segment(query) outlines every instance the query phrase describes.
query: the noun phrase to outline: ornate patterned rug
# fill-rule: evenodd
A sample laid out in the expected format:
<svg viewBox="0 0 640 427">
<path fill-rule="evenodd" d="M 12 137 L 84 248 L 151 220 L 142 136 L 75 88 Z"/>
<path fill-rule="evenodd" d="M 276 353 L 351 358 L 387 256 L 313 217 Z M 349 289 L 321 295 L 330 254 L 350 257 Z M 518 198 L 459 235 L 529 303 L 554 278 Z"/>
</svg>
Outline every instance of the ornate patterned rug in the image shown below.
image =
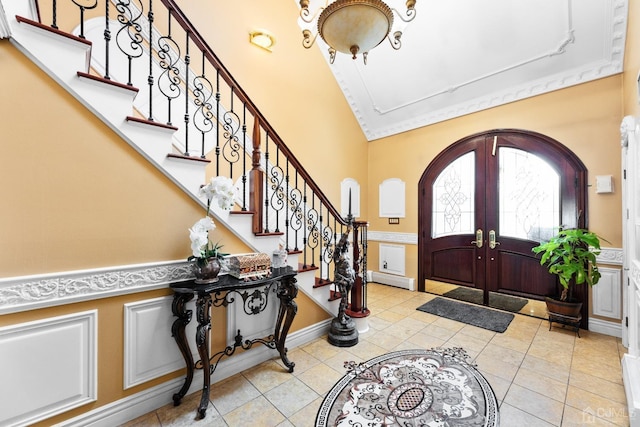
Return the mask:
<svg viewBox="0 0 640 427">
<path fill-rule="evenodd" d="M 495 427 L 499 425 L 499 418 L 497 401 L 491 386 L 470 361 L 470 356 L 461 348 L 437 348 L 429 350 L 405 350 L 388 353 L 359 364 L 352 362 L 344 362 L 349 372 L 329 391 L 321 405 L 316 418 L 315 427 L 342 426 L 392 426 L 407 427 L 411 426 L 432 427 L 458 426 Z"/>
</svg>

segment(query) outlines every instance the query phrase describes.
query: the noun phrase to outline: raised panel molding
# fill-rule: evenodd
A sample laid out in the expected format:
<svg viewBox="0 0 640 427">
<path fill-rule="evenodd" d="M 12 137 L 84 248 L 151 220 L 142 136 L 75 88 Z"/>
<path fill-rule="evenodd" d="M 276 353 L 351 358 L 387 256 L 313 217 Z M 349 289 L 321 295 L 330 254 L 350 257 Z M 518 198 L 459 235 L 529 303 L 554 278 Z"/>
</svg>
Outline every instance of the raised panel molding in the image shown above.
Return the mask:
<svg viewBox="0 0 640 427">
<path fill-rule="evenodd" d="M 172 313 L 172 297 L 168 296 L 130 303 L 124 305 L 124 388 L 126 389 L 185 367 L 185 363 L 183 357 L 179 350 L 171 333 L 171 327 L 175 318 Z M 193 320 L 187 326 L 186 333 L 188 337 L 195 337 L 197 321 Z M 189 339 L 192 354 L 196 360 L 197 351 L 193 342 Z M 187 309 L 195 313 L 195 304 L 193 300 L 187 304 Z"/>
<path fill-rule="evenodd" d="M 13 277 L 0 279 L 0 314 L 4 314 L 51 306 L 114 296 L 168 287 L 169 283 L 190 280 L 193 276 L 191 264 L 183 260 L 162 263 L 143 264 L 47 274 L 30 276 Z"/>
<path fill-rule="evenodd" d="M 0 399 L 2 406 L 0 413 L 0 425 L 29 425 L 97 400 L 97 309 L 64 316 L 49 318 L 0 328 Z"/>
<path fill-rule="evenodd" d="M 398 178 L 389 178 L 381 183 L 379 186 L 379 217 L 390 217 L 405 218 L 405 182 Z"/>
<path fill-rule="evenodd" d="M 597 285 L 592 288 L 592 304 L 593 314 L 596 315 L 618 320 L 622 319 L 621 310 L 621 270 L 619 269 L 604 267 L 599 267 L 601 278 Z"/>
<path fill-rule="evenodd" d="M 379 272 L 388 273 L 403 276 L 405 275 L 405 246 L 403 245 L 379 244 Z"/>
</svg>

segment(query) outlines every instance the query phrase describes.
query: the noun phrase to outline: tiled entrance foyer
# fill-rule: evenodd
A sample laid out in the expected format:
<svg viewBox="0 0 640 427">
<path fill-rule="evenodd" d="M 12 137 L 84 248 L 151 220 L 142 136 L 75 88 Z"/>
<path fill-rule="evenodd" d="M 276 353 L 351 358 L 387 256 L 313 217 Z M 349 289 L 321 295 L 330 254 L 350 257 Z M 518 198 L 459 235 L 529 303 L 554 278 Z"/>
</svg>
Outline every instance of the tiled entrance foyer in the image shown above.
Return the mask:
<svg viewBox="0 0 640 427">
<path fill-rule="evenodd" d="M 124 426 L 280 426 L 313 427 L 316 413 L 324 395 L 345 372 L 342 364 L 348 360 L 363 361 L 390 351 L 409 348 L 462 347 L 474 358 L 478 368 L 492 385 L 500 404 L 501 427 L 532 426 L 629 426 L 620 361 L 625 350 L 618 338 L 582 331 L 579 339 L 572 332 L 558 328 L 548 331 L 548 323 L 538 318 L 517 315 L 505 333 L 499 334 L 418 311 L 415 308 L 436 296 L 375 284 L 369 284 L 370 331 L 360 335 L 359 345 L 344 349 L 330 346 L 325 337 L 289 351 L 289 358 L 296 363 L 293 375 L 283 370 L 278 357 L 212 386 L 211 401 L 205 420 L 195 421 L 195 409 L 199 400 L 199 393 L 187 396 L 179 407 L 168 405 L 129 422 Z"/>
</svg>

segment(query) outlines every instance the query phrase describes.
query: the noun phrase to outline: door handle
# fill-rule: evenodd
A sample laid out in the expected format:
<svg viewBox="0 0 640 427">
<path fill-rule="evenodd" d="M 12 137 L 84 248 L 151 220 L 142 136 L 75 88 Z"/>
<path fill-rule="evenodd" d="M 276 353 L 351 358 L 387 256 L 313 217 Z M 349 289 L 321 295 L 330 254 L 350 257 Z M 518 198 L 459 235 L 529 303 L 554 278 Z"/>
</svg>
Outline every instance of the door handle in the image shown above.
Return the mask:
<svg viewBox="0 0 640 427">
<path fill-rule="evenodd" d="M 489 233 L 489 245 L 490 249 L 495 249 L 496 246 L 500 245 L 500 242 L 497 242 L 496 239 L 496 235 L 495 230 L 490 230 Z"/>
<path fill-rule="evenodd" d="M 478 248 L 481 248 L 483 245 L 483 233 L 482 229 L 477 229 L 476 234 L 476 240 L 472 241 L 471 240 L 471 244 L 475 244 Z"/>
</svg>

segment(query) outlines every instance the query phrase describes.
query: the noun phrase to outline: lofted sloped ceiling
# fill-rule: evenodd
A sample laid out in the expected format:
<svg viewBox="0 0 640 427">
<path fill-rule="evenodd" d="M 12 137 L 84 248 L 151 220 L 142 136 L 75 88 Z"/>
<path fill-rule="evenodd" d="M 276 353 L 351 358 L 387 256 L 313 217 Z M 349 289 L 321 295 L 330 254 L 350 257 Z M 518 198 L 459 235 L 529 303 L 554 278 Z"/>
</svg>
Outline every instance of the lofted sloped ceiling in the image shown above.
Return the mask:
<svg viewBox="0 0 640 427">
<path fill-rule="evenodd" d="M 627 0 L 418 0 L 416 6 L 417 16 L 404 30 L 401 50 L 393 50 L 387 40 L 369 53 L 366 66 L 360 55 L 356 60 L 339 53 L 330 67 L 366 137 L 370 141 L 518 100 L 622 72 L 628 8 Z M 328 62 L 327 47 L 318 36 L 315 48 L 320 49 Z M 403 11 L 404 1 L 397 4 L 389 4 Z"/>
</svg>

